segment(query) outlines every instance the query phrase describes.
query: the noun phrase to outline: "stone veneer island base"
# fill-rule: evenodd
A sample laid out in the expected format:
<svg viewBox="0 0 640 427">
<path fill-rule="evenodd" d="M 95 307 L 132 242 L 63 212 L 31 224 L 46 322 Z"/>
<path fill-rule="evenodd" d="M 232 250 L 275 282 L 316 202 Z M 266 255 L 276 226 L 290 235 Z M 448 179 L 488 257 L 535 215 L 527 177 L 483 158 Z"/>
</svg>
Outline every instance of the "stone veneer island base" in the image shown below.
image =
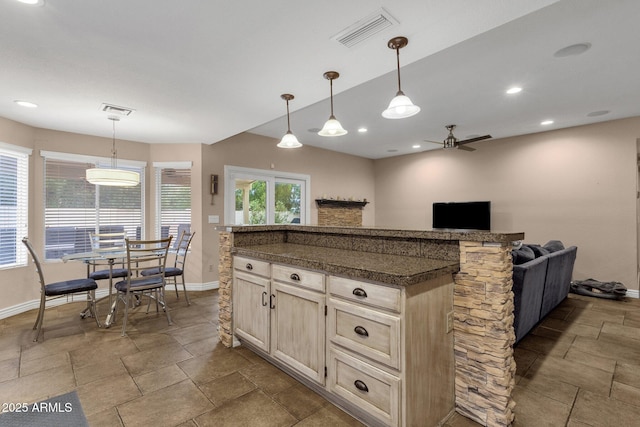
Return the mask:
<svg viewBox="0 0 640 427">
<path fill-rule="evenodd" d="M 511 396 L 515 383 L 512 275 L 511 242 L 524 239 L 524 233 L 445 230 L 415 230 L 282 225 L 278 226 L 239 226 L 217 227 L 220 236 L 219 293 L 219 331 L 221 340 L 227 347 L 234 344 L 233 284 L 235 276 L 242 283 L 251 283 L 251 277 L 258 277 L 255 282 L 284 289 L 279 302 L 292 287 L 287 275 L 292 271 L 291 278 L 308 280 L 329 308 L 329 319 L 341 318 L 348 324 L 353 313 L 340 311 L 352 302 L 361 319 L 378 318 L 371 326 L 385 324 L 385 331 L 399 329 L 406 336 L 419 332 L 410 307 L 417 300 L 427 308 L 426 312 L 439 313 L 436 318 L 423 317 L 423 329 L 453 326 L 452 357 L 454 364 L 450 380 L 454 385 L 455 411 L 485 426 L 510 426 L 513 421 L 515 404 Z M 354 368 L 363 375 L 377 373 L 382 389 L 392 395 L 397 392 L 395 363 L 420 368 L 419 362 L 411 362 L 411 350 L 422 338 L 411 340 L 404 337 L 399 348 L 407 353 L 400 362 L 383 352 L 363 347 L 365 364 L 351 357 L 348 336 L 339 336 L 327 326 L 327 365 L 345 378 L 354 378 Z M 327 381 L 330 396 L 339 395 L 334 402 L 371 425 L 415 425 L 412 411 L 420 402 L 410 402 L 419 385 L 411 389 L 402 384 L 407 395 L 399 397 L 402 407 L 396 411 L 397 416 L 387 416 L 396 410 L 385 406 L 388 402 L 377 400 L 376 389 L 369 391 L 363 381 L 355 380 L 356 393 L 342 389 L 334 371 L 330 372 Z M 390 291 L 377 304 L 358 306 L 362 299 L 341 291 L 359 283 L 372 293 L 379 289 Z M 452 299 L 452 314 L 441 311 L 428 298 Z M 251 348 L 255 347 L 243 327 L 236 327 L 237 335 Z M 274 277 L 259 278 L 261 268 L 272 265 Z M 446 337 L 440 337 L 437 342 L 440 347 L 447 347 Z M 395 343 L 384 342 L 381 348 L 394 348 Z M 263 295 L 260 305 L 273 304 Z M 234 271 L 234 257 L 243 262 Z M 395 292 L 400 295 L 395 313 Z M 321 393 L 325 390 L 316 384 L 312 387 Z M 431 396 L 422 396 L 427 407 Z M 294 372 L 304 372 L 308 367 L 302 366 Z M 364 333 L 357 325 L 356 334 Z M 301 320 L 312 322 L 313 316 Z M 454 284 L 448 287 L 452 275 Z M 265 269 L 265 276 L 272 271 Z"/>
</svg>

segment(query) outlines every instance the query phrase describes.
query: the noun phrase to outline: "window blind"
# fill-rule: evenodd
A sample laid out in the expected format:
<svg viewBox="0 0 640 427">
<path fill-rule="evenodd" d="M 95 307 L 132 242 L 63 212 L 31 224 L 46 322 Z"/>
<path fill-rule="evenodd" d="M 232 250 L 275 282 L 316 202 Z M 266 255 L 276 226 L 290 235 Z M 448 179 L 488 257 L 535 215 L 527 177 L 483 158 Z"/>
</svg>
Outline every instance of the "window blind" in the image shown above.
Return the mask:
<svg viewBox="0 0 640 427">
<path fill-rule="evenodd" d="M 0 149 L 0 268 L 8 268 L 26 265 L 27 259 L 26 249 L 20 241 L 28 234 L 28 158 L 31 151 L 17 147 L 13 151 L 8 144 L 1 144 Z"/>
<path fill-rule="evenodd" d="M 91 250 L 89 235 L 93 232 L 112 232 L 125 231 L 130 238 L 142 238 L 144 227 L 144 167 L 136 166 L 123 166 L 120 162 L 118 168 L 140 172 L 141 184 L 134 187 L 95 186 L 85 180 L 85 170 L 91 167 L 100 166 L 101 162 L 89 163 L 83 158 L 78 161 L 68 160 L 69 155 L 63 159 L 59 156 L 45 157 L 45 219 L 45 259 L 58 259 L 66 254 L 86 252 Z"/>
<path fill-rule="evenodd" d="M 158 163 L 154 163 L 156 171 L 156 235 L 164 238 L 172 234 L 176 243 L 183 230 L 190 231 L 191 217 L 191 168 L 186 168 L 166 167 Z"/>
</svg>

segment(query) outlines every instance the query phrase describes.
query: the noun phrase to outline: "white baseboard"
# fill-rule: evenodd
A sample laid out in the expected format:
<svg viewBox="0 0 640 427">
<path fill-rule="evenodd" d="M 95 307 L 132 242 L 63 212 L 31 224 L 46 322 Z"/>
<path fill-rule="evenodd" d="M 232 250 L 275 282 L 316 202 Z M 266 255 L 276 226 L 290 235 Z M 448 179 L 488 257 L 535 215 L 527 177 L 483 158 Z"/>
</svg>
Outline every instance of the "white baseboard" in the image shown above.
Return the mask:
<svg viewBox="0 0 640 427">
<path fill-rule="evenodd" d="M 39 307 L 40 303 L 39 299 L 28 301 L 9 307 L 0 310 L 0 319 L 2 319 L 16 315 Z M 47 301 L 47 308 L 61 305 L 72 302 L 86 301 L 86 296 L 82 294 L 75 294 L 53 300 Z M 213 282 L 201 283 L 186 283 L 187 291 L 192 292 L 203 291 L 217 289 L 219 288 L 219 284 L 218 280 Z M 96 299 L 108 296 L 108 289 L 98 289 L 96 292 Z M 173 284 L 171 284 L 166 286 L 166 290 L 169 291 L 174 292 L 175 288 Z M 178 287 L 179 291 L 183 289 L 180 284 Z"/>
</svg>

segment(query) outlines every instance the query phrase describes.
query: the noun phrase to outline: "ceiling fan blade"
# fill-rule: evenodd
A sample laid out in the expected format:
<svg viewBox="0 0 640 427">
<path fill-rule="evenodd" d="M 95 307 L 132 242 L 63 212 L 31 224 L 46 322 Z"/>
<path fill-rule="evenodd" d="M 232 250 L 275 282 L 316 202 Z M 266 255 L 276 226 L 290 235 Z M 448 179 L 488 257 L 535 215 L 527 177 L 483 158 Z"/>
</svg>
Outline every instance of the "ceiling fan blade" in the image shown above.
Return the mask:
<svg viewBox="0 0 640 427">
<path fill-rule="evenodd" d="M 474 148 L 463 145 L 458 145 L 458 149 L 460 150 L 467 151 L 476 151 L 476 149 Z"/>
<path fill-rule="evenodd" d="M 493 137 L 490 135 L 483 135 L 485 136 L 480 136 L 468 139 L 462 141 L 458 141 L 458 144 L 466 144 L 483 140 L 488 139 Z"/>
<path fill-rule="evenodd" d="M 436 144 L 442 146 L 445 144 L 441 141 L 439 141 L 427 140 L 426 139 L 422 141 L 425 142 L 432 144 Z"/>
</svg>

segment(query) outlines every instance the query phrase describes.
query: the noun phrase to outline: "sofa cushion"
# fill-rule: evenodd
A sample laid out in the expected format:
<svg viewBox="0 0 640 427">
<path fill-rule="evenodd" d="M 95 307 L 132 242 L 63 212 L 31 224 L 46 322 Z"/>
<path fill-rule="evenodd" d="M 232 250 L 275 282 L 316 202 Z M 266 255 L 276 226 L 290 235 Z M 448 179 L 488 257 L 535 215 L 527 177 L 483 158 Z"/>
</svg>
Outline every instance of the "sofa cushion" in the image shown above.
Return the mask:
<svg viewBox="0 0 640 427">
<path fill-rule="evenodd" d="M 514 315 L 514 329 L 517 343 L 540 321 L 540 309 L 542 302 L 544 288 L 545 276 L 547 272 L 548 261 L 548 257 L 540 257 L 523 265 L 514 265 L 513 270 Z"/>
<path fill-rule="evenodd" d="M 566 298 L 569 292 L 573 269 L 577 252 L 577 247 L 573 246 L 552 253 L 547 256 L 548 260 L 547 272 L 545 279 L 543 298 L 541 307 L 540 318 L 543 318 L 561 302 Z"/>
<path fill-rule="evenodd" d="M 537 258 L 541 256 L 547 255 L 552 252 L 540 245 L 536 244 L 527 244 L 526 246 L 530 248 L 534 253 L 534 256 Z"/>
<path fill-rule="evenodd" d="M 533 250 L 529 247 L 523 245 L 520 249 L 514 250 L 512 252 L 513 264 L 518 265 L 531 261 L 535 258 L 535 254 Z"/>
<path fill-rule="evenodd" d="M 550 253 L 565 249 L 564 245 L 563 245 L 562 241 L 556 240 L 552 240 L 548 242 L 547 242 L 543 247 L 549 251 Z"/>
</svg>

